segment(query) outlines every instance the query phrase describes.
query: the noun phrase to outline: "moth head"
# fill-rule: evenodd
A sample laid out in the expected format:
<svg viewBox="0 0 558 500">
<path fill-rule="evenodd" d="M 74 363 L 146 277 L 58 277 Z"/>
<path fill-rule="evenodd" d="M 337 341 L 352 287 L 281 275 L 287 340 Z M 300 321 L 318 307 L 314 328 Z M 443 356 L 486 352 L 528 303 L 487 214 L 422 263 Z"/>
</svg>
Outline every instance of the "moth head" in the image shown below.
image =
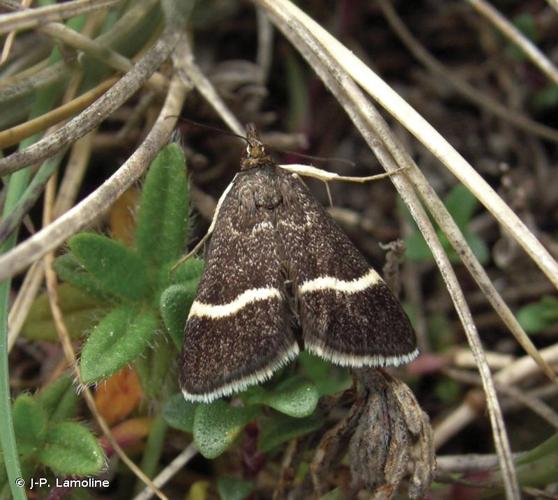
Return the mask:
<svg viewBox="0 0 558 500">
<path fill-rule="evenodd" d="M 246 170 L 260 166 L 269 163 L 270 159 L 267 153 L 264 145 L 259 138 L 257 131 L 254 124 L 247 124 L 246 151 L 241 164 L 241 170 Z"/>
</svg>

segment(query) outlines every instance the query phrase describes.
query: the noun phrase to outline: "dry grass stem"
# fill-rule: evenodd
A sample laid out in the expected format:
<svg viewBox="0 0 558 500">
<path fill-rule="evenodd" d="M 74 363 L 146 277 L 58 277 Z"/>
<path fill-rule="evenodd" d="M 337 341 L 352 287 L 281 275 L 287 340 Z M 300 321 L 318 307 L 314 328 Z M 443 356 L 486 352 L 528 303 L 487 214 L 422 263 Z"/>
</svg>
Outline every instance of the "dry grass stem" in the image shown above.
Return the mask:
<svg viewBox="0 0 558 500">
<path fill-rule="evenodd" d="M 133 65 L 132 61 L 106 46 L 59 23 L 49 23 L 38 30 L 75 49 L 79 50 L 120 72 L 124 73 L 132 69 Z M 156 72 L 147 80 L 146 84 L 155 91 L 159 93 L 164 92 L 168 84 L 167 78 Z"/>
<path fill-rule="evenodd" d="M 4 273 L 10 275 L 16 274 L 26 268 L 36 260 L 60 245 L 69 237 L 85 227 L 101 213 L 102 213 L 141 176 L 162 146 L 167 142 L 176 123 L 176 117 L 180 112 L 182 104 L 186 94 L 186 90 L 181 82 L 176 78 L 171 82 L 165 103 L 154 126 L 142 143 L 127 161 L 106 181 L 96 190 L 51 224 L 43 229 L 9 252 L 0 257 L 0 274 Z"/>
<path fill-rule="evenodd" d="M 195 456 L 198 452 L 195 446 L 192 444 L 185 449 L 153 479 L 153 483 L 156 487 L 161 488 L 185 465 Z M 147 500 L 153 496 L 153 491 L 147 487 L 142 492 L 135 496 L 133 500 Z"/>
<path fill-rule="evenodd" d="M 496 28 L 512 43 L 521 49 L 524 53 L 531 61 L 535 65 L 555 84 L 558 85 L 558 70 L 552 62 L 527 38 L 495 8 L 488 2 L 484 0 L 465 0 L 479 13 L 483 16 Z"/>
<path fill-rule="evenodd" d="M 337 72 L 342 68 L 372 97 L 376 100 L 404 126 L 467 187 L 524 249 L 558 289 L 558 264 L 555 260 L 519 218 L 467 161 L 423 118 L 385 82 L 348 49 L 296 6 L 287 0 L 276 0 L 285 16 L 302 24 L 336 60 L 338 65 Z M 258 4 L 262 5 L 263 1 L 258 0 Z"/>
<path fill-rule="evenodd" d="M 229 127 L 234 133 L 244 136 L 245 131 L 243 126 L 229 109 L 226 104 L 217 92 L 210 81 L 203 73 L 194 61 L 194 56 L 189 44 L 185 44 L 180 50 L 175 51 L 173 55 L 173 60 L 179 76 L 186 85 L 193 85 Z"/>
<path fill-rule="evenodd" d="M 324 46 L 314 39 L 315 29 L 308 29 L 309 23 L 299 24 L 300 15 L 291 15 L 296 8 L 286 1 L 281 0 L 272 4 L 266 0 L 260 0 L 259 4 L 266 8 L 272 20 L 307 60 L 345 109 L 388 173 L 395 170 L 400 166 L 395 163 L 390 153 L 378 142 L 392 142 L 388 127 L 357 87 L 349 76 L 339 69 L 337 57 L 332 58 Z M 449 261 L 437 237 L 436 232 L 412 188 L 404 175 L 394 176 L 392 180 L 410 211 L 433 254 L 465 330 L 469 343 L 477 361 L 477 365 L 483 381 L 483 386 L 487 396 L 489 414 L 496 447 L 499 456 L 507 494 L 509 498 L 519 498 L 520 494 L 502 414 L 497 398 L 490 371 L 470 312 Z M 374 135 L 369 130 L 375 130 Z"/>
<path fill-rule="evenodd" d="M 74 0 L 64 3 L 51 5 L 0 15 L 0 34 L 6 33 L 12 31 L 18 31 L 35 27 L 45 23 L 63 20 L 81 14 L 113 6 L 122 0 Z"/>
<path fill-rule="evenodd" d="M 73 142 L 95 128 L 111 113 L 118 108 L 139 89 L 144 82 L 148 79 L 169 55 L 176 44 L 178 37 L 178 33 L 167 31 L 161 38 L 145 55 L 141 60 L 100 98 L 60 129 L 25 149 L 0 159 L 0 175 L 4 175 L 45 159 L 64 149 L 65 146 Z M 9 277 L 0 273 L 0 280 Z"/>
<path fill-rule="evenodd" d="M 49 127 L 59 123 L 64 120 L 76 114 L 89 106 L 109 89 L 117 82 L 118 78 L 111 78 L 101 83 L 95 87 L 72 100 L 60 106 L 45 114 L 30 120 L 22 124 L 0 132 L 0 148 L 7 147 L 18 143 L 34 134 L 45 130 Z"/>
<path fill-rule="evenodd" d="M 477 413 L 468 402 L 464 402 L 459 407 L 454 410 L 441 422 L 434 429 L 434 441 L 437 448 L 444 444 L 479 415 Z M 539 372 L 540 368 L 530 356 L 525 356 L 508 365 L 493 376 L 496 384 L 509 387 Z M 552 365 L 558 364 L 558 345 L 554 345 L 540 351 L 540 354 L 547 364 Z"/>
</svg>

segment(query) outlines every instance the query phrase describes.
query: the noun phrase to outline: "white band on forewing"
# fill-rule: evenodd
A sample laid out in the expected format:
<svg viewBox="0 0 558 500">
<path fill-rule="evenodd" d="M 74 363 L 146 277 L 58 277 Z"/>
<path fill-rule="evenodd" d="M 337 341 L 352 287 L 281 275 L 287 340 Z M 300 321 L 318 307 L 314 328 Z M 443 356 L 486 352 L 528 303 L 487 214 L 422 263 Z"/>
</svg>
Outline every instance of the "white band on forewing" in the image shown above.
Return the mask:
<svg viewBox="0 0 558 500">
<path fill-rule="evenodd" d="M 299 294 L 329 289 L 350 294 L 362 291 L 378 283 L 382 283 L 382 279 L 374 269 L 370 269 L 366 274 L 361 277 L 354 280 L 346 281 L 330 276 L 326 276 L 310 280 L 305 282 L 299 286 Z"/>
<path fill-rule="evenodd" d="M 220 305 L 214 305 L 197 301 L 192 304 L 188 318 L 193 317 L 206 317 L 214 319 L 223 318 L 235 314 L 247 305 L 257 301 L 267 300 L 273 298 L 281 298 L 281 294 L 279 290 L 275 288 L 268 288 L 261 288 L 249 289 L 240 294 L 232 301 L 228 303 Z"/>
</svg>

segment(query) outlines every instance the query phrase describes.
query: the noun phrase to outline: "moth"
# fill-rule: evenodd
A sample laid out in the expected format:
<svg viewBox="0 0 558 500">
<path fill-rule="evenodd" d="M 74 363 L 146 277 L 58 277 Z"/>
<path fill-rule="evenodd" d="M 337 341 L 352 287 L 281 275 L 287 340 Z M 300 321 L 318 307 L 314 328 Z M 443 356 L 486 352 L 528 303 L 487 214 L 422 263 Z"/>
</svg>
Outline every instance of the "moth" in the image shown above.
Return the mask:
<svg viewBox="0 0 558 500">
<path fill-rule="evenodd" d="M 186 400 L 208 402 L 240 391 L 269 379 L 277 370 L 296 358 L 301 348 L 335 364 L 350 367 L 374 367 L 395 366 L 412 361 L 418 354 L 415 334 L 401 305 L 384 282 L 310 192 L 294 170 L 277 164 L 267 153 L 254 128 L 248 130 L 246 154 L 241 162 L 241 169 L 220 198 L 208 234 L 212 234 L 206 253 L 206 265 L 186 323 L 184 340 L 180 360 L 180 385 Z"/>
</svg>

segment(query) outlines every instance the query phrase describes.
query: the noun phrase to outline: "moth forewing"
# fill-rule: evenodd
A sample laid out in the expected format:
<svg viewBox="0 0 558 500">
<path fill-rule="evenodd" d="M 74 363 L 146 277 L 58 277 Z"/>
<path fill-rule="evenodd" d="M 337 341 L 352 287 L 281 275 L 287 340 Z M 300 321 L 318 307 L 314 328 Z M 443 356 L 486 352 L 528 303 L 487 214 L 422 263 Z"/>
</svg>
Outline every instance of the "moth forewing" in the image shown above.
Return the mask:
<svg viewBox="0 0 558 500">
<path fill-rule="evenodd" d="M 306 169 L 287 169 L 276 164 L 267 153 L 253 131 L 248 137 L 247 153 L 236 176 L 220 200 L 219 207 L 211 226 L 212 234 L 208 248 L 205 269 L 186 324 L 181 360 L 180 383 L 186 400 L 207 402 L 238 392 L 270 378 L 274 372 L 297 356 L 300 341 L 304 348 L 331 362 L 346 366 L 394 366 L 411 361 L 417 354 L 415 334 L 400 304 L 383 281 L 304 185 L 298 177 Z M 296 314 L 303 337 L 297 342 L 292 328 L 294 319 L 289 308 L 290 294 L 297 306 Z M 309 171 L 315 178 L 317 169 L 310 167 Z"/>
</svg>

